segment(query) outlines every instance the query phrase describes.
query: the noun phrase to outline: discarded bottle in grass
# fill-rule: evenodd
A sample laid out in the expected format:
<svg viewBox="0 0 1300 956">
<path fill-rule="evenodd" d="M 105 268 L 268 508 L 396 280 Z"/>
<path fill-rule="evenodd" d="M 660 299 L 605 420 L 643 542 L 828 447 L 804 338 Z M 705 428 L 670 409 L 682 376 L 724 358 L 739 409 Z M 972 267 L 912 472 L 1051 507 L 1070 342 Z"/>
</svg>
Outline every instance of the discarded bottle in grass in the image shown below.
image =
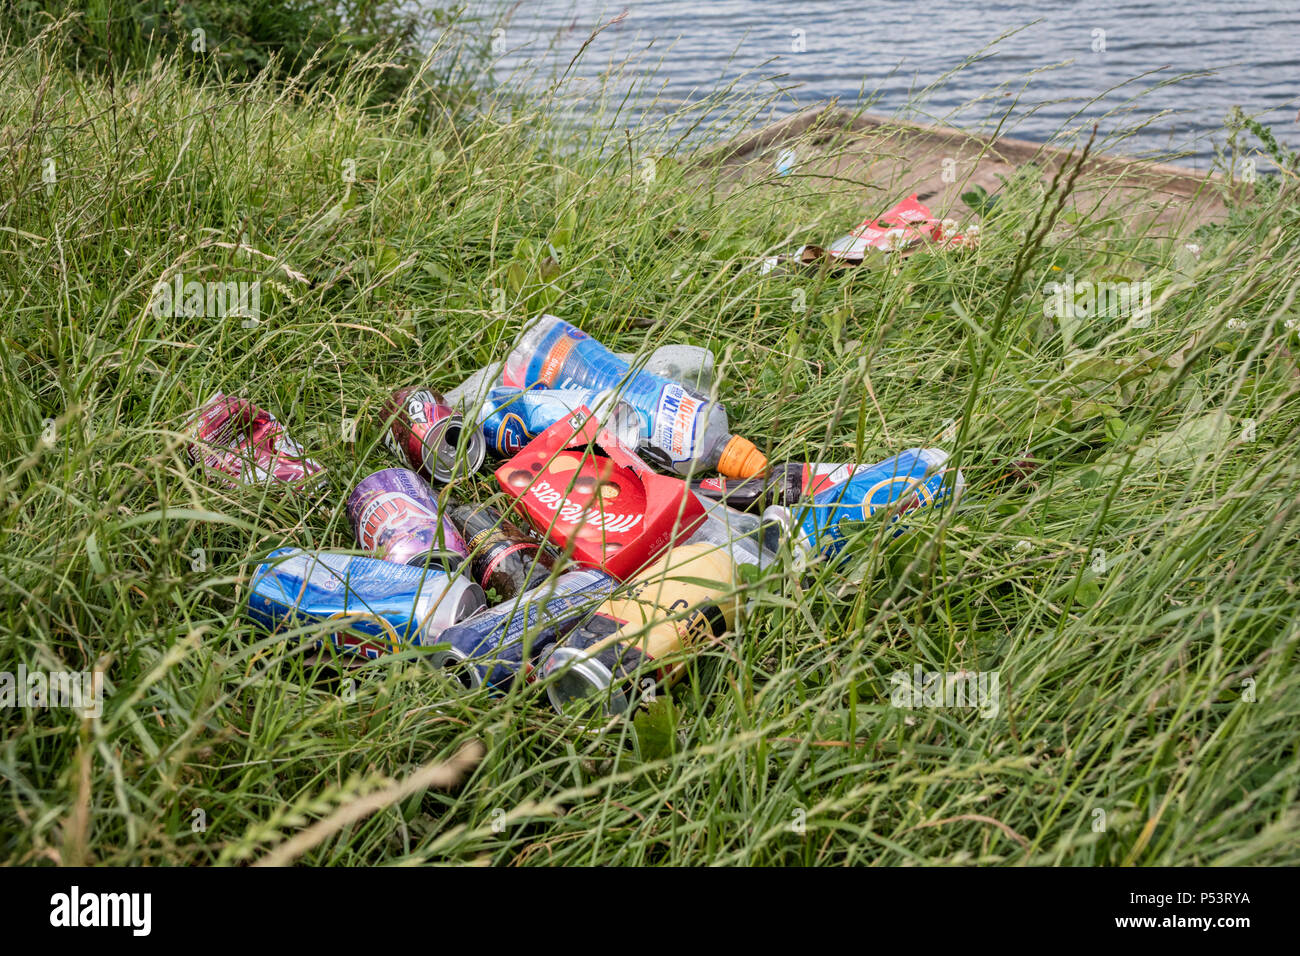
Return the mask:
<svg viewBox="0 0 1300 956">
<path fill-rule="evenodd" d="M 192 461 L 218 476 L 227 487 L 265 482 L 283 482 L 305 487 L 319 488 L 324 485 L 323 466 L 305 456 L 301 447 L 289 437 L 284 427 L 274 416 L 245 399 L 232 397 L 217 392 L 192 414 L 183 428 L 190 439 L 186 449 Z"/>
<path fill-rule="evenodd" d="M 452 577 L 437 568 L 418 568 L 377 559 L 334 552 L 284 548 L 273 551 L 252 575 L 248 611 L 253 620 L 273 631 L 312 621 L 329 621 L 336 629 L 330 641 L 337 647 L 370 658 L 411 645 L 424 646 L 435 644 L 444 630 L 487 605 L 481 588 L 462 577 Z"/>
<path fill-rule="evenodd" d="M 630 366 L 597 341 L 556 316 L 542 315 L 528 327 L 505 362 L 505 384 L 519 387 L 617 389 L 620 398 L 635 407 L 641 418 L 643 434 L 647 436 L 643 457 L 668 470 L 684 475 L 713 468 L 730 477 L 747 478 L 764 472 L 768 460 L 750 441 L 730 433 L 725 409 L 679 384 L 645 371 L 631 371 Z"/>
<path fill-rule="evenodd" d="M 449 647 L 434 652 L 430 660 L 434 665 L 453 667 L 467 686 L 476 687 L 484 683 L 503 690 L 519 675 L 530 677 L 532 663 L 560 637 L 582 621 L 613 593 L 619 583 L 613 577 L 595 569 L 575 569 L 516 596 L 511 602 L 486 609 L 444 631 L 439 639 Z"/>
<path fill-rule="evenodd" d="M 415 472 L 401 468 L 390 468 L 373 473 L 357 485 L 346 504 L 347 515 L 359 545 L 381 559 L 414 566 L 437 565 L 450 572 L 456 569 L 469 554 L 464 540 L 455 527 L 441 511 L 438 500 L 427 483 Z"/>
<path fill-rule="evenodd" d="M 656 681 L 667 684 L 679 677 L 683 663 L 656 664 L 663 658 L 723 636 L 733 625 L 740 605 L 736 592 L 736 566 L 727 552 L 707 543 L 679 545 L 633 580 L 626 596 L 616 596 L 601 606 L 588 621 L 574 629 L 545 656 L 538 669 L 538 678 L 551 681 L 546 688 L 551 703 L 558 711 L 621 713 L 627 710 L 640 687 L 652 687 Z"/>
<path fill-rule="evenodd" d="M 505 518 L 493 507 L 458 504 L 448 509 L 448 517 L 463 538 L 470 558 L 472 576 L 485 591 L 494 591 L 500 601 L 507 600 L 544 583 L 554 569 L 555 559 L 539 540 Z"/>
<path fill-rule="evenodd" d="M 471 374 L 468 378 L 445 393 L 445 402 L 467 416 L 484 401 L 493 388 L 500 387 L 504 362 L 493 362 Z"/>
<path fill-rule="evenodd" d="M 767 475 L 738 481 L 717 477 L 691 481 L 691 488 L 701 497 L 723 502 L 731 508 L 742 510 L 760 510 L 772 505 L 792 505 L 804 497 L 810 496 L 848 479 L 859 466 L 854 464 L 821 464 L 786 462 L 773 465 Z"/>
<path fill-rule="evenodd" d="M 761 568 L 770 565 L 776 558 L 775 551 L 765 546 L 766 529 L 764 519 L 754 514 L 733 510 L 722 503 L 701 498 L 706 513 L 704 521 L 683 544 L 701 544 L 724 550 L 736 564 L 746 564 Z M 779 545 L 779 531 L 776 541 Z"/>
<path fill-rule="evenodd" d="M 492 390 L 476 411 L 467 415 L 466 420 L 480 424 L 489 449 L 498 457 L 510 457 L 548 428 L 585 406 L 595 414 L 599 422 L 629 448 L 636 448 L 641 442 L 641 418 L 632 406 L 619 400 L 615 390 L 575 389 L 524 389 L 512 387 L 500 387 Z"/>
<path fill-rule="evenodd" d="M 439 393 L 430 389 L 411 388 L 398 390 L 384 406 L 381 422 L 385 429 L 384 440 L 389 450 L 408 466 L 432 481 L 446 483 L 459 474 L 472 474 L 482 466 L 486 452 L 483 436 L 477 429 L 467 429 L 461 415 L 449 406 Z M 463 458 L 459 447 L 465 432 Z"/>
<path fill-rule="evenodd" d="M 847 480 L 815 494 L 811 501 L 791 507 L 775 505 L 763 511 L 763 518 L 791 528 L 795 549 L 806 557 L 817 555 L 833 557 L 842 550 L 846 537 L 841 521 L 864 522 L 881 510 L 892 509 L 891 523 L 896 523 L 904 512 L 935 504 L 960 494 L 965 480 L 958 470 L 950 491 L 945 484 L 944 466 L 949 454 L 938 448 L 914 449 L 906 450 L 875 465 L 858 467 Z M 905 529 L 899 526 L 895 536 Z"/>
<path fill-rule="evenodd" d="M 678 344 L 662 346 L 654 350 L 648 357 L 643 366 L 638 364 L 636 353 L 616 353 L 617 357 L 631 366 L 640 367 L 650 373 L 681 384 L 698 393 L 707 394 L 712 385 L 715 361 L 712 351 L 703 347 Z"/>
</svg>

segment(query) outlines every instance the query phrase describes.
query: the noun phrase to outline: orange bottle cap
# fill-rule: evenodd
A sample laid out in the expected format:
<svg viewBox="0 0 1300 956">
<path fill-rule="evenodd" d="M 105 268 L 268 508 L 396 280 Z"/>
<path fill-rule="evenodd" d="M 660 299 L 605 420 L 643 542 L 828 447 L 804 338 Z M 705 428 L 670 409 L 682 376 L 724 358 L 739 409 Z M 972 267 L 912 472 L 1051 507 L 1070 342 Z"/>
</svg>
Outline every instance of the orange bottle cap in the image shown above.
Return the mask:
<svg viewBox="0 0 1300 956">
<path fill-rule="evenodd" d="M 726 477 L 744 479 L 764 474 L 768 468 L 768 460 L 753 443 L 739 436 L 732 436 L 723 450 L 718 463 L 717 470 Z"/>
</svg>

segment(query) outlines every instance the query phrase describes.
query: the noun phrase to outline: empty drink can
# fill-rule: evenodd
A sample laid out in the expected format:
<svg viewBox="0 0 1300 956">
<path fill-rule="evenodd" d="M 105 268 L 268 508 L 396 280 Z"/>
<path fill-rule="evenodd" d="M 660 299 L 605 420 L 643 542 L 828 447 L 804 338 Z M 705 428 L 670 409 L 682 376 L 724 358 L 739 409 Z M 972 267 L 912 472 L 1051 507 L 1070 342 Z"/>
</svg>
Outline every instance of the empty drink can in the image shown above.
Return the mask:
<svg viewBox="0 0 1300 956">
<path fill-rule="evenodd" d="M 428 484 L 415 472 L 402 468 L 390 468 L 373 473 L 357 485 L 346 503 L 347 515 L 359 545 L 379 558 L 397 563 L 418 566 L 437 564 L 450 571 L 458 567 L 469 554 L 464 540 L 450 520 L 441 513 L 438 501 Z"/>
<path fill-rule="evenodd" d="M 586 619 L 618 586 L 617 580 L 597 569 L 579 569 L 566 572 L 554 579 L 516 596 L 514 600 L 482 611 L 444 631 L 439 639 L 449 647 L 434 652 L 431 663 L 444 666 L 458 666 L 458 673 L 469 687 L 485 684 L 504 689 L 519 675 L 531 676 L 532 663 L 559 638 Z"/>
<path fill-rule="evenodd" d="M 305 622 L 333 621 L 337 627 L 330 641 L 337 647 L 371 658 L 411 645 L 424 646 L 436 643 L 444 630 L 486 606 L 484 594 L 476 584 L 433 568 L 417 568 L 367 557 L 334 552 L 284 548 L 273 551 L 255 571 L 251 581 L 248 613 L 256 622 L 273 631 Z"/>
<path fill-rule="evenodd" d="M 460 414 L 450 407 L 439 393 L 430 389 L 413 388 L 398 390 L 385 405 L 382 419 L 385 429 L 385 444 L 399 459 L 431 480 L 445 484 L 458 474 L 472 474 L 482 466 L 487 453 L 482 433 L 476 428 L 467 428 Z M 460 458 L 461 437 L 464 436 L 464 459 Z"/>
</svg>

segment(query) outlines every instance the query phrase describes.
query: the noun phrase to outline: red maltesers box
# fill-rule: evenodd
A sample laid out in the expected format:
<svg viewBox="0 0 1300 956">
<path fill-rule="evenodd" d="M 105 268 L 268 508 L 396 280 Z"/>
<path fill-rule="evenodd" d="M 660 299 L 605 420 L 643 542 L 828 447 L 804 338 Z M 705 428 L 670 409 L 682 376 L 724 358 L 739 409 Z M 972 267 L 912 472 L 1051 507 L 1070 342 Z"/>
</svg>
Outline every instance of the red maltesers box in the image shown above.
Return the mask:
<svg viewBox="0 0 1300 956">
<path fill-rule="evenodd" d="M 588 408 L 582 407 L 544 431 L 494 472 L 502 489 L 514 499 L 514 508 L 555 545 L 571 552 L 576 563 L 603 570 L 621 580 L 627 579 L 673 543 L 691 535 L 705 519 L 704 506 L 681 479 L 655 473 L 645 462 L 600 426 Z M 608 457 L 589 451 L 587 445 L 595 443 Z"/>
</svg>

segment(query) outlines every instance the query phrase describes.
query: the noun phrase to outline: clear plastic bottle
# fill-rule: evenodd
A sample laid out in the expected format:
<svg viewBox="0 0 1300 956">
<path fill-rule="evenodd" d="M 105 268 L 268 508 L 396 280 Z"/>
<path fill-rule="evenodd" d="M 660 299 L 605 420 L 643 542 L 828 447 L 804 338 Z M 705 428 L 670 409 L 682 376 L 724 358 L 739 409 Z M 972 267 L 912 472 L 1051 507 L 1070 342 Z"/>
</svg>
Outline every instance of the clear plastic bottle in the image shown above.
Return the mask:
<svg viewBox="0 0 1300 956">
<path fill-rule="evenodd" d="M 707 544 L 719 549 L 725 549 L 736 564 L 746 564 L 762 567 L 769 565 L 775 560 L 775 555 L 764 547 L 763 538 L 765 530 L 761 516 L 734 510 L 719 502 L 701 497 L 706 511 L 705 522 L 683 543 L 688 544 Z"/>
<path fill-rule="evenodd" d="M 677 382 L 701 394 L 707 393 L 712 386 L 715 367 L 714 354 L 706 347 L 676 344 L 655 348 L 641 366 L 646 371 L 672 381 Z M 467 415 L 481 404 L 491 390 L 501 386 L 504 362 L 493 362 L 471 374 L 465 381 L 444 393 L 447 402 Z M 640 364 L 637 353 L 615 353 L 618 358 L 631 366 Z"/>
<path fill-rule="evenodd" d="M 729 477 L 749 478 L 767 470 L 767 459 L 750 441 L 729 432 L 725 409 L 682 385 L 645 371 L 634 371 L 605 346 L 556 316 L 543 314 L 527 328 L 505 362 L 505 384 L 518 387 L 616 389 L 620 399 L 632 405 L 641 417 L 645 435 L 649 436 L 643 454 L 655 464 L 683 476 L 712 468 Z"/>
<path fill-rule="evenodd" d="M 715 362 L 713 354 L 708 348 L 681 344 L 662 346 L 654 350 L 644 362 L 644 370 L 681 384 L 700 393 L 707 393 L 712 385 Z M 637 353 L 616 353 L 617 357 L 631 365 L 638 365 Z"/>
</svg>

